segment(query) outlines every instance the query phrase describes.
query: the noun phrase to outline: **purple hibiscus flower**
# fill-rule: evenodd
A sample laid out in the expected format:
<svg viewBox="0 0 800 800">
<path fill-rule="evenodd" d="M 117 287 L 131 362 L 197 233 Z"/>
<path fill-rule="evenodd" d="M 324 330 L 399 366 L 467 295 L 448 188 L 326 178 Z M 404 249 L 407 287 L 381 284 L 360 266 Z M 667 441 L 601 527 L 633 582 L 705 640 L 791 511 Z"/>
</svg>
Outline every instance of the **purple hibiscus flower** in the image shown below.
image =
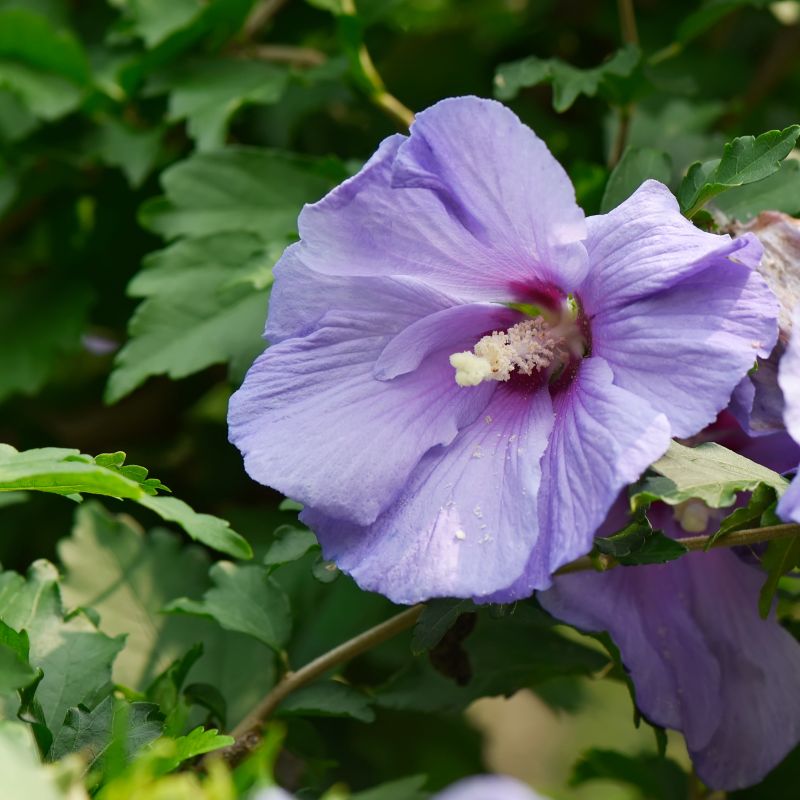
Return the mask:
<svg viewBox="0 0 800 800">
<path fill-rule="evenodd" d="M 257 359 L 229 407 L 230 438 L 242 452 L 251 477 L 305 503 L 304 520 L 316 531 L 325 553 L 361 585 L 405 604 L 438 595 L 508 600 L 550 585 L 553 570 L 590 549 L 593 536 L 619 491 L 665 451 L 671 436 L 691 436 L 714 419 L 758 355 L 768 356 L 776 339 L 776 301 L 755 271 L 762 249 L 752 235 L 733 239 L 701 232 L 683 218 L 667 187 L 650 180 L 610 214 L 585 219 L 566 174 L 534 133 L 500 103 L 474 98 L 447 99 L 418 115 L 409 136 L 390 136 L 359 173 L 300 214 L 300 242 L 288 248 L 277 266 L 266 335 L 272 346 Z"/>
<path fill-rule="evenodd" d="M 787 431 L 794 441 L 800 444 L 800 305 L 794 311 L 791 339 L 779 364 L 778 382 L 784 399 L 784 421 Z M 782 519 L 792 522 L 800 522 L 800 477 L 795 476 L 790 485 L 779 501 L 777 512 Z M 797 474 L 800 475 L 800 467 Z"/>
<path fill-rule="evenodd" d="M 537 595 L 544 608 L 558 618 L 587 632 L 608 631 L 634 684 L 637 706 L 652 723 L 682 731 L 698 775 L 713 789 L 732 790 L 758 783 L 800 740 L 800 645 L 773 617 L 764 621 L 758 614 L 758 597 L 765 578 L 762 570 L 730 550 L 720 549 L 691 553 L 670 564 L 614 569 L 605 573 L 577 573 L 556 578 L 552 589 Z M 648 513 L 653 524 L 675 538 L 691 533 L 712 533 L 722 513 L 693 501 L 673 509 L 657 502 Z M 744 448 L 749 456 L 763 455 L 777 469 L 797 458 L 797 449 L 787 437 L 777 435 L 749 441 L 753 446 Z M 609 535 L 629 522 L 624 498 L 614 506 L 600 534 Z M 771 439 L 771 448 L 761 447 Z"/>
</svg>

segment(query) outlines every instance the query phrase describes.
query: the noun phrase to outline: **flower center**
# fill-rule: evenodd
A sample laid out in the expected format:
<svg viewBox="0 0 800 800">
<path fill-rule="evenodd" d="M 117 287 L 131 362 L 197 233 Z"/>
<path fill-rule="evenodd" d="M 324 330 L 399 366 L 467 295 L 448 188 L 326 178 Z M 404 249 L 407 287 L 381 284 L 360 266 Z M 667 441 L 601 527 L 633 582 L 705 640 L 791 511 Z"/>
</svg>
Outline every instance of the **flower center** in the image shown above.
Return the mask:
<svg viewBox="0 0 800 800">
<path fill-rule="evenodd" d="M 577 331 L 573 320 L 553 326 L 541 317 L 522 320 L 504 332 L 495 331 L 483 337 L 477 342 L 472 351 L 459 352 L 450 356 L 450 363 L 456 370 L 455 379 L 458 386 L 475 386 L 486 380 L 508 381 L 515 370 L 524 375 L 530 375 L 549 369 L 553 372 L 569 360 L 572 348 L 570 340 Z"/>
</svg>

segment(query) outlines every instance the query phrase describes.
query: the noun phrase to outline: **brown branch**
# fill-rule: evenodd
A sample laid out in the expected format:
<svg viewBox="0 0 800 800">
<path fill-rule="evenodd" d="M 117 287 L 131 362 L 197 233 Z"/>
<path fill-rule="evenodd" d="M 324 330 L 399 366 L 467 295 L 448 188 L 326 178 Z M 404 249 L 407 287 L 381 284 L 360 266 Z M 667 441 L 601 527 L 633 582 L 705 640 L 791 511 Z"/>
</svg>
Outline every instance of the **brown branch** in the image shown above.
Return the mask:
<svg viewBox="0 0 800 800">
<path fill-rule="evenodd" d="M 634 7 L 633 0 L 618 0 L 618 11 L 620 19 L 620 25 L 623 41 L 627 44 L 639 45 L 639 40 Z"/>
<path fill-rule="evenodd" d="M 237 54 L 242 56 L 270 62 L 281 63 L 301 67 L 314 67 L 319 66 L 326 62 L 327 56 L 322 52 L 313 48 L 279 44 L 264 44 L 262 45 L 254 45 L 238 49 Z"/>
<path fill-rule="evenodd" d="M 256 4 L 247 18 L 242 29 L 242 38 L 246 41 L 253 40 L 287 1 L 288 0 L 263 0 Z"/>
<path fill-rule="evenodd" d="M 770 526 L 754 529 L 748 529 L 730 533 L 719 538 L 709 545 L 713 536 L 699 536 L 683 538 L 679 540 L 689 551 L 697 551 L 709 548 L 744 546 L 800 535 L 800 525 L 792 523 Z M 603 554 L 597 556 L 583 556 L 559 568 L 555 574 L 560 575 L 581 571 L 592 570 L 606 571 L 620 564 L 614 557 Z"/>
<path fill-rule="evenodd" d="M 288 672 L 264 698 L 232 732 L 235 741 L 233 745 L 213 755 L 222 757 L 234 767 L 261 742 L 263 726 L 284 699 L 295 690 L 312 682 L 333 668 L 375 647 L 412 627 L 420 617 L 424 606 L 419 604 L 401 612 L 393 617 L 327 652 L 295 672 Z"/>
</svg>

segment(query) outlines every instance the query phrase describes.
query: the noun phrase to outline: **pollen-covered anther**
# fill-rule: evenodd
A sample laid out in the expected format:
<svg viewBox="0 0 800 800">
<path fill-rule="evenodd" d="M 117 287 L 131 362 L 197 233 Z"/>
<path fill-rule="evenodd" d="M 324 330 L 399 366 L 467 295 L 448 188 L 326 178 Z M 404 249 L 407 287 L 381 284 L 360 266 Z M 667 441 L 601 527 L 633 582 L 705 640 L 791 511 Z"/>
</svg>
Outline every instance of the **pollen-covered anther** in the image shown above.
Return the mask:
<svg viewBox="0 0 800 800">
<path fill-rule="evenodd" d="M 515 369 L 527 376 L 550 367 L 554 362 L 563 360 L 567 353 L 567 347 L 564 338 L 555 334 L 549 325 L 540 316 L 517 323 L 505 332 L 495 331 L 479 340 L 471 352 L 467 351 L 456 353 L 450 356 L 450 363 L 456 370 L 455 380 L 459 386 L 474 386 L 486 380 L 507 381 Z"/>
</svg>

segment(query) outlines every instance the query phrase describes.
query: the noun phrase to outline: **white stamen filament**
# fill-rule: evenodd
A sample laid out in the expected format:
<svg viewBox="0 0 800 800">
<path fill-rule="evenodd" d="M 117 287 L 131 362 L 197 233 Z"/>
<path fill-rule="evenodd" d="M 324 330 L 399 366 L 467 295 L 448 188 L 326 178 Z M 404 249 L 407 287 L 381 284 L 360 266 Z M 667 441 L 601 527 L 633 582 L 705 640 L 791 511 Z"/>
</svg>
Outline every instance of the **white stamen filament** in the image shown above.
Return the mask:
<svg viewBox="0 0 800 800">
<path fill-rule="evenodd" d="M 472 351 L 459 352 L 450 356 L 450 363 L 456 370 L 455 381 L 460 386 L 475 386 L 486 380 L 508 381 L 514 369 L 527 376 L 547 368 L 556 362 L 563 362 L 568 356 L 569 349 L 565 332 L 552 327 L 541 317 L 521 321 L 504 332 L 495 331 L 479 340 Z"/>
</svg>

